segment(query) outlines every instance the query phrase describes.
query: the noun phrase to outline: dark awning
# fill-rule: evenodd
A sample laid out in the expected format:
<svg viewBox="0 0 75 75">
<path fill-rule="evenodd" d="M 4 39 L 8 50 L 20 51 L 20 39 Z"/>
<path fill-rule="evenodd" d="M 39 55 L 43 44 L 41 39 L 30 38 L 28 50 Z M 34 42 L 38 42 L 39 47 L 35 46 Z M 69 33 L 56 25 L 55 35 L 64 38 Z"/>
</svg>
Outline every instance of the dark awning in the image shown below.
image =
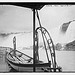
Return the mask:
<svg viewBox="0 0 75 75">
<path fill-rule="evenodd" d="M 74 2 L 68 3 L 70 2 L 60 2 L 62 3 L 58 2 L 59 3 L 55 2 L 1 2 L 0 5 L 13 5 L 23 7 L 27 7 L 28 8 L 40 10 L 43 6 L 48 5 L 53 5 L 51 4 L 57 5 L 61 5 L 59 4 L 64 5 L 62 4 L 66 5 L 70 5 L 68 4 L 73 5 L 75 5 L 75 3 Z"/>
<path fill-rule="evenodd" d="M 48 3 L 38 3 L 34 2 L 32 3 L 28 2 L 30 3 L 26 2 L 7 2 L 5 3 L 0 3 L 0 5 L 13 5 L 17 6 L 26 7 L 28 8 L 40 10 L 41 8 L 47 4 Z"/>
</svg>

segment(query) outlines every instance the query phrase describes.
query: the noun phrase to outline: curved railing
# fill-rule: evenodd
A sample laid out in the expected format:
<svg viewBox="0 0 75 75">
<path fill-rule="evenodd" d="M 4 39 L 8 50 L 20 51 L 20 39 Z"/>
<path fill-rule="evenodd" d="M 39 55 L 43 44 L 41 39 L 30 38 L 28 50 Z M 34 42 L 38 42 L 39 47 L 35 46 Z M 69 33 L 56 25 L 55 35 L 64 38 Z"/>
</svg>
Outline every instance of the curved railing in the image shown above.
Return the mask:
<svg viewBox="0 0 75 75">
<path fill-rule="evenodd" d="M 55 48 L 51 37 L 49 33 L 44 27 L 39 27 L 36 29 L 36 36 L 38 35 L 38 30 L 40 30 L 41 31 L 41 34 L 43 39 L 44 47 L 46 52 L 48 63 L 51 61 L 51 67 L 52 69 L 56 70 L 56 68 L 58 68 L 58 66 L 56 62 L 56 56 L 55 56 Z M 50 56 L 48 55 L 48 49 L 50 53 Z M 49 58 L 51 56 L 51 60 Z M 49 46 L 47 47 L 47 45 Z M 38 40 L 37 40 L 38 41 Z M 46 44 L 47 43 L 47 44 Z M 49 48 L 49 49 L 48 48 Z"/>
</svg>

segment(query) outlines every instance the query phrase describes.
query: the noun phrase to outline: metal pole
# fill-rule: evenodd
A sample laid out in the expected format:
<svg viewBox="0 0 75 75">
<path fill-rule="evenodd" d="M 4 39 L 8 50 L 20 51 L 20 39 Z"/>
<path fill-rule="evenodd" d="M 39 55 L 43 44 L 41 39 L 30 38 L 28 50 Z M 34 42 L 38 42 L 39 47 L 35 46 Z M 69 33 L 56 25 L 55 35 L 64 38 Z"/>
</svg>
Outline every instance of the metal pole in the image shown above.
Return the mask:
<svg viewBox="0 0 75 75">
<path fill-rule="evenodd" d="M 14 36 L 13 40 L 14 52 L 13 54 L 15 57 L 16 53 L 15 54 L 16 46 L 16 37 Z"/>
<path fill-rule="evenodd" d="M 33 9 L 33 66 L 34 64 L 33 68 L 33 72 L 35 72 L 35 9 Z"/>
</svg>

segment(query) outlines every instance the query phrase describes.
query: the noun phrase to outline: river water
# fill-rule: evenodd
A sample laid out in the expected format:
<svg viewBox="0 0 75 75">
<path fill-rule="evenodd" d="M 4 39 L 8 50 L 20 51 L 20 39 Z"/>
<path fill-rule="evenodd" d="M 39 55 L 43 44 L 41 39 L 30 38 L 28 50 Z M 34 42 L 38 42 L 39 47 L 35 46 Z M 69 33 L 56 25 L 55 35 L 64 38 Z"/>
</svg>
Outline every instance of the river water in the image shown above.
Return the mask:
<svg viewBox="0 0 75 75">
<path fill-rule="evenodd" d="M 61 66 L 62 67 L 62 71 L 65 72 L 75 72 L 75 51 L 56 51 L 56 59 L 58 66 Z M 6 62 L 5 55 L 6 48 L 5 50 L 5 48 L 1 48 L 0 51 L 0 72 L 10 72 L 10 70 L 11 70 Z M 47 62 L 46 55 L 44 50 L 40 50 L 39 54 L 40 58 L 40 60 L 44 60 L 42 61 Z M 19 50 L 22 51 L 24 53 L 25 53 L 33 57 L 33 51 L 31 50 Z"/>
<path fill-rule="evenodd" d="M 0 72 L 9 72 L 9 68 L 10 69 L 6 62 L 5 55 L 5 53 L 6 49 L 4 48 L 0 48 Z"/>
</svg>

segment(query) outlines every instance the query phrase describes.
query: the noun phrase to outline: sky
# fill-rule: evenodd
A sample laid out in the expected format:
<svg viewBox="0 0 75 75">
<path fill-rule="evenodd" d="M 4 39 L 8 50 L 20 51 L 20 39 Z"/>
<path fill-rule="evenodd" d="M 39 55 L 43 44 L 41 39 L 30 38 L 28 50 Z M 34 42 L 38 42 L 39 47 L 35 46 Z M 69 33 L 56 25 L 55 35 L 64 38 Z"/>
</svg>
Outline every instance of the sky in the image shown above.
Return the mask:
<svg viewBox="0 0 75 75">
<path fill-rule="evenodd" d="M 32 10 L 30 9 L 17 6 L 7 5 L 0 5 L 0 32 L 12 32 L 27 31 L 32 31 L 33 25 L 32 27 L 33 22 L 32 24 L 33 17 Z M 49 31 L 51 29 L 57 27 L 58 27 L 63 24 L 63 23 L 68 21 L 71 20 L 75 19 L 75 14 L 74 16 L 75 10 L 74 11 L 75 7 L 75 6 L 67 6 L 69 7 L 65 6 L 61 7 L 62 6 L 51 6 L 53 7 L 49 6 L 44 6 L 39 12 L 39 14 L 42 26 L 46 27 Z M 36 27 L 38 25 L 37 21 L 36 23 Z"/>
<path fill-rule="evenodd" d="M 18 32 L 31 30 L 29 31 L 33 30 L 31 29 L 32 27 L 32 14 L 31 10 L 27 8 L 17 7 L 18 6 L 5 5 L 1 6 L 3 5 L 0 5 L 0 32 Z"/>
</svg>

